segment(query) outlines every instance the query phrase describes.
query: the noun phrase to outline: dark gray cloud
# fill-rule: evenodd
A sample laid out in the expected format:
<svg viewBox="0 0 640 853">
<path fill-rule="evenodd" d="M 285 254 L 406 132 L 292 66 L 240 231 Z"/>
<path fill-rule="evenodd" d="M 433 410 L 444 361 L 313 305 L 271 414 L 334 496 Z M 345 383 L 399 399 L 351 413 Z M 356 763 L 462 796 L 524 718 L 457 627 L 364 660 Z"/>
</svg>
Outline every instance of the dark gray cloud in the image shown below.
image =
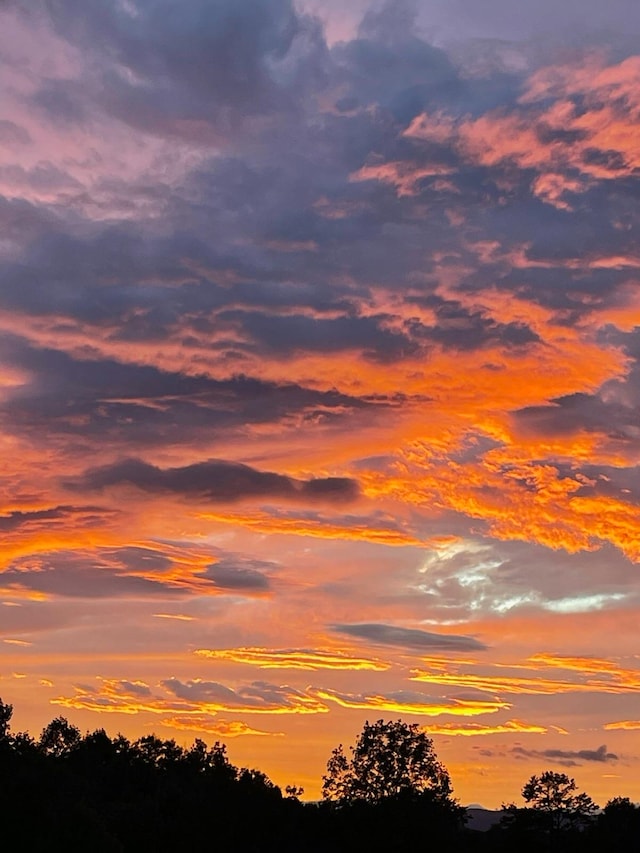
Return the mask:
<svg viewBox="0 0 640 853">
<path fill-rule="evenodd" d="M 25 263 L 8 265 L 0 299 L 13 310 L 75 318 L 107 330 L 114 341 L 161 342 L 180 334 L 183 347 L 192 347 L 204 332 L 225 329 L 239 334 L 210 345 L 226 357 L 325 350 L 357 349 L 382 362 L 428 352 L 430 344 L 468 350 L 495 343 L 509 347 L 534 343 L 536 335 L 523 323 L 501 324 L 450 301 L 440 305 L 434 327 L 417 321 L 390 326 L 388 314 L 359 316 L 358 299 L 369 297 L 373 283 L 430 294 L 437 285 L 433 253 L 437 251 L 439 270 L 451 262 L 469 268 L 462 290 L 482 289 L 488 284 L 585 315 L 626 281 L 625 271 L 510 269 L 506 260 L 481 264 L 460 242 L 461 233 L 501 240 L 505 249 L 518 244 L 532 263 L 594 257 L 602 251 L 621 255 L 630 246 L 630 233 L 619 221 L 633 215 L 634 182 L 615 181 L 615 190 L 598 182 L 581 194 L 575 213 L 556 209 L 531 195 L 531 171 L 502 164 L 483 167 L 466 162 L 450 140 L 415 145 L 401 135 L 418 112 L 444 109 L 457 119 L 493 108 L 517 109 L 525 74 L 504 68 L 479 80 L 461 72 L 446 51 L 417 36 L 411 13 L 398 14 L 397 3 L 367 16 L 356 38 L 327 51 L 317 24 L 296 12 L 286 0 L 241 8 L 226 0 L 211 4 L 193 0 L 174 27 L 170 5 L 155 1 L 136 10 L 110 4 L 50 4 L 49 11 L 62 37 L 93 48 L 101 84 L 89 75 L 82 88 L 109 92 L 109 109 L 146 99 L 131 110 L 130 120 L 161 134 L 198 132 L 197 121 L 221 126 L 220 111 L 251 116 L 253 106 L 280 121 L 259 125 L 260 144 L 240 145 L 235 154 L 200 160 L 177 191 L 162 187 L 163 237 L 141 218 L 136 225 L 108 226 L 97 235 L 58 233 L 32 245 Z M 438 171 L 416 179 L 414 191 L 399 197 L 394 187 L 376 180 L 354 181 L 349 177 L 363 166 L 392 162 L 409 170 L 435 166 L 450 171 L 444 184 Z M 311 86 L 326 99 L 338 87 L 342 93 L 334 110 L 300 117 L 315 102 L 302 94 Z M 325 317 L 291 310 L 300 305 L 335 313 Z M 446 213 L 464 214 L 465 227 L 450 223 Z M 73 98 L 75 89 L 61 80 L 56 88 Z M 231 270 L 237 280 L 231 285 L 222 281 Z"/>
<path fill-rule="evenodd" d="M 21 557 L 13 561 L 2 573 L 3 585 L 19 589 L 31 590 L 62 598 L 125 598 L 172 597 L 185 595 L 185 590 L 175 584 L 141 576 L 143 568 L 138 559 L 133 572 L 127 562 L 133 556 L 124 549 L 126 559 L 118 560 L 114 551 L 97 552 L 78 550 L 60 551 Z"/>
<path fill-rule="evenodd" d="M 167 492 L 212 502 L 232 502 L 246 499 L 277 498 L 302 502 L 319 502 L 338 503 L 353 500 L 359 495 L 356 480 L 340 477 L 330 477 L 300 480 L 272 472 L 259 471 L 247 465 L 219 460 L 211 460 L 177 468 L 162 469 L 138 459 L 126 459 L 118 462 L 86 471 L 81 477 L 66 483 L 68 488 L 79 490 L 100 490 L 117 485 L 130 485 L 145 491 L 157 493 Z"/>
<path fill-rule="evenodd" d="M 57 506 L 48 509 L 23 511 L 17 510 L 0 515 L 0 532 L 9 533 L 25 528 L 76 523 L 81 522 L 82 516 L 89 516 L 91 520 L 95 522 L 96 518 L 101 515 L 109 516 L 109 511 L 94 507 Z"/>
<path fill-rule="evenodd" d="M 211 581 L 216 588 L 242 594 L 260 593 L 268 591 L 271 587 L 270 573 L 277 567 L 275 563 L 239 556 L 228 556 L 211 565 L 203 572 L 197 575 Z"/>
<path fill-rule="evenodd" d="M 173 677 L 160 682 L 164 688 L 181 700 L 196 704 L 203 703 L 230 709 L 239 709 L 256 712 L 310 712 L 314 713 L 325 710 L 325 706 L 305 692 L 289 686 L 257 681 L 233 689 L 220 683 L 196 679 L 183 681 Z"/>
<path fill-rule="evenodd" d="M 363 20 L 356 38 L 336 46 L 334 53 L 346 88 L 341 100 L 347 108 L 364 107 L 374 104 L 388 110 L 396 120 L 408 123 L 413 117 L 434 104 L 440 102 L 444 96 L 458 96 L 464 85 L 455 67 L 445 52 L 415 36 L 411 11 L 405 7 L 401 15 L 397 4 L 387 4 L 381 9 L 369 12 Z"/>
<path fill-rule="evenodd" d="M 348 350 L 362 351 L 369 357 L 382 361 L 389 361 L 419 353 L 419 346 L 407 335 L 385 329 L 384 324 L 390 317 L 342 317 L 334 319 L 313 318 L 302 316 L 278 316 L 241 312 L 227 312 L 220 315 L 220 320 L 238 323 L 243 331 L 248 333 L 258 344 L 258 350 L 282 355 L 298 351 L 334 352 Z"/>
<path fill-rule="evenodd" d="M 545 405 L 523 408 L 514 413 L 516 427 L 532 435 L 575 434 L 581 431 L 600 434 L 612 448 L 618 447 L 622 452 L 636 445 L 640 434 L 638 427 L 640 408 L 640 333 L 637 328 L 629 333 L 622 333 L 610 327 L 600 332 L 603 345 L 619 348 L 628 359 L 628 369 L 624 377 L 610 380 L 594 393 L 576 393 L 552 399 Z M 610 308 L 623 310 L 613 299 Z"/>
<path fill-rule="evenodd" d="M 160 550 L 147 547 L 135 546 L 126 546 L 112 549 L 103 549 L 102 553 L 104 560 L 112 560 L 128 572 L 144 574 L 148 573 L 165 572 L 171 569 L 174 564 L 172 559 Z"/>
<path fill-rule="evenodd" d="M 518 758 L 535 758 L 548 759 L 563 766 L 578 766 L 585 762 L 608 763 L 617 761 L 619 759 L 618 755 L 608 752 L 606 746 L 603 745 L 594 750 L 587 749 L 574 751 L 570 750 L 551 749 L 543 750 L 530 750 L 517 746 L 512 748 L 511 753 Z"/>
<path fill-rule="evenodd" d="M 439 650 L 462 651 L 484 650 L 488 647 L 473 637 L 450 634 L 441 634 L 415 629 L 410 629 L 384 624 L 365 623 L 361 624 L 335 624 L 330 626 L 333 631 L 362 639 L 378 644 L 396 646 L 408 649 L 419 650 L 435 649 Z"/>
<path fill-rule="evenodd" d="M 508 347 L 530 344 L 541 340 L 525 323 L 497 323 L 493 318 L 484 315 L 479 311 L 470 311 L 462 306 L 460 302 L 453 300 L 446 300 L 433 294 L 425 297 L 409 297 L 406 303 L 420 305 L 431 309 L 435 312 L 436 322 L 431 327 L 417 321 L 410 322 L 409 327 L 413 337 L 430 341 L 452 349 L 471 350 L 498 343 Z"/>
<path fill-rule="evenodd" d="M 314 80 L 322 76 L 326 50 L 322 33 L 316 22 L 297 13 L 290 0 L 274 0 L 270 3 L 194 0 L 179 10 L 167 0 L 125 6 L 101 0 L 90 6 L 74 0 L 69 3 L 48 3 L 48 12 L 60 35 L 103 60 L 94 64 L 95 84 L 104 108 L 131 125 L 162 134 L 191 135 L 211 140 L 235 129 L 248 117 L 263 116 L 284 109 L 293 110 Z"/>
<path fill-rule="evenodd" d="M 137 695 L 143 697 L 152 697 L 152 690 L 145 684 L 141 682 L 133 682 L 126 680 L 120 680 L 117 684 L 122 690 L 125 693 Z"/>
<path fill-rule="evenodd" d="M 550 400 L 548 404 L 543 406 L 528 407 L 515 413 L 515 418 L 531 433 L 544 434 L 575 433 L 581 430 L 616 435 L 623 439 L 626 430 L 629 438 L 635 439 L 634 433 L 637 426 L 637 411 L 632 407 L 613 401 L 605 402 L 600 396 L 583 393 L 577 393 Z"/>
<path fill-rule="evenodd" d="M 0 345 L 0 355 L 5 364 L 29 372 L 29 381 L 8 392 L 0 405 L 5 427 L 23 436 L 29 432 L 40 442 L 43 434 L 75 436 L 82 440 L 108 438 L 112 445 L 121 443 L 127 446 L 156 444 L 206 436 L 209 442 L 214 436 L 225 437 L 230 429 L 239 430 L 252 424 L 276 422 L 295 417 L 309 425 L 343 419 L 359 412 L 393 405 L 393 401 L 381 399 L 361 399 L 334 390 L 320 391 L 294 384 L 269 382 L 241 375 L 225 380 L 166 371 L 148 365 L 126 364 L 108 359 L 80 359 L 56 350 L 30 346 L 25 340 L 6 335 Z"/>
</svg>

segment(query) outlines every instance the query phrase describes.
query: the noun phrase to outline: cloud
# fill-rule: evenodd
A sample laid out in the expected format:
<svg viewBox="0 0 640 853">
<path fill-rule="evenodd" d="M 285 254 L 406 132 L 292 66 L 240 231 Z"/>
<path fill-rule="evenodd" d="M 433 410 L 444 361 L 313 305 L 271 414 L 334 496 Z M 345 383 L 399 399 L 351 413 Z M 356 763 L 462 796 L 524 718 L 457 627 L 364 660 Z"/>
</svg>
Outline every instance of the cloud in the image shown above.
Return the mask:
<svg viewBox="0 0 640 853">
<path fill-rule="evenodd" d="M 548 729 L 540 725 L 527 723 L 519 720 L 510 720 L 505 722 L 492 725 L 486 725 L 473 723 L 461 725 L 457 723 L 431 724 L 422 727 L 422 730 L 429 734 L 471 737 L 498 734 L 524 734 L 529 733 L 546 734 Z"/>
<path fill-rule="evenodd" d="M 150 714 L 175 714 L 181 722 L 193 718 L 196 727 L 203 724 L 205 717 L 214 717 L 220 712 L 228 711 L 253 714 L 315 714 L 328 712 L 327 706 L 311 693 L 287 686 L 258 681 L 232 688 L 217 682 L 196 679 L 183 681 L 173 677 L 160 681 L 159 690 L 151 691 L 144 682 L 113 679 L 100 679 L 97 688 L 84 684 L 75 684 L 73 696 L 58 696 L 49 702 L 70 709 L 95 711 L 99 713 Z"/>
<path fill-rule="evenodd" d="M 0 516 L 0 529 L 4 533 L 11 532 L 21 527 L 36 524 L 39 522 L 57 521 L 67 517 L 74 511 L 69 507 L 57 507 L 51 509 L 28 511 L 22 511 L 16 510 Z"/>
<path fill-rule="evenodd" d="M 379 711 L 430 717 L 445 715 L 460 716 L 474 716 L 493 713 L 510 708 L 510 704 L 497 700 L 488 700 L 454 699 L 446 700 L 434 698 L 418 692 L 400 691 L 384 695 L 370 694 L 353 694 L 318 688 L 313 691 L 318 699 L 333 702 L 344 708 L 351 709 Z"/>
<path fill-rule="evenodd" d="M 608 763 L 614 762 L 618 760 L 618 756 L 613 753 L 608 753 L 604 745 L 594 750 L 581 750 L 573 751 L 569 750 L 549 749 L 541 751 L 528 750 L 518 746 L 512 748 L 511 753 L 520 758 L 539 758 L 548 759 L 563 766 L 578 766 L 585 762 Z"/>
<path fill-rule="evenodd" d="M 80 48 L 90 49 L 98 59 L 91 82 L 101 94 L 102 105 L 123 121 L 152 132 L 213 140 L 237 128 L 245 120 L 255 116 L 267 116 L 275 110 L 293 110 L 297 98 L 305 93 L 305 81 L 321 73 L 324 48 L 320 32 L 314 22 L 297 14 L 289 0 L 277 0 L 267 5 L 251 2 L 240 7 L 229 0 L 212 4 L 193 0 L 177 18 L 170 4 L 161 2 L 150 6 L 114 7 L 105 2 L 92 9 L 74 1 L 69 7 L 53 6 L 48 11 L 57 30 Z M 113 74 L 112 56 L 122 71 Z"/>
<path fill-rule="evenodd" d="M 0 575 L 2 586 L 9 589 L 32 591 L 47 597 L 80 598 L 127 598 L 138 599 L 181 596 L 185 594 L 185 589 L 171 579 L 153 576 L 159 565 L 164 569 L 166 563 L 154 555 L 150 566 L 140 561 L 140 554 L 133 549 L 136 557 L 135 564 L 131 565 L 132 554 L 130 549 L 124 549 L 124 560 L 118 551 L 103 550 L 92 551 L 79 549 L 65 550 L 29 555 L 15 559 Z M 152 577 L 143 576 L 147 571 Z"/>
<path fill-rule="evenodd" d="M 271 586 L 271 580 L 269 574 L 276 566 L 276 564 L 265 561 L 236 557 L 221 558 L 218 562 L 208 566 L 204 571 L 196 575 L 211 581 L 215 587 L 223 590 L 251 593 L 259 593 L 268 591 Z"/>
<path fill-rule="evenodd" d="M 448 687 L 465 688 L 482 691 L 494 695 L 508 694 L 533 695 L 556 695 L 570 693 L 600 693 L 617 694 L 634 693 L 640 686 L 640 671 L 624 667 L 614 661 L 590 658 L 576 658 L 543 654 L 531 655 L 526 663 L 509 665 L 512 674 L 505 674 L 506 665 L 498 662 L 477 664 L 469 661 L 464 671 L 460 671 L 460 664 L 454 664 L 455 672 L 450 668 L 444 670 L 440 662 L 435 661 L 429 670 L 412 669 L 411 680 L 418 682 Z M 565 670 L 565 678 L 549 678 L 548 671 Z M 539 670 L 541 674 L 532 674 L 530 670 Z"/>
<path fill-rule="evenodd" d="M 247 465 L 219 460 L 210 460 L 176 468 L 162 469 L 138 459 L 132 458 L 88 470 L 75 481 L 69 481 L 66 487 L 78 490 L 101 490 L 114 486 L 127 485 L 152 493 L 172 493 L 214 503 L 229 503 L 249 499 L 264 499 L 275 498 L 305 502 L 343 502 L 355 499 L 359 489 L 353 479 L 341 477 L 320 477 L 309 480 L 299 480 L 276 473 L 259 471 Z"/>
<path fill-rule="evenodd" d="M 640 720 L 624 720 L 620 721 L 608 723 L 602 727 L 606 730 L 616 730 L 631 731 L 640 730 Z"/>
<path fill-rule="evenodd" d="M 277 737 L 283 736 L 283 732 L 273 732 L 256 729 L 241 721 L 212 720 L 204 716 L 194 716 L 183 717 L 176 716 L 160 720 L 160 725 L 181 731 L 205 733 L 205 734 L 226 739 L 244 736 Z"/>
<path fill-rule="evenodd" d="M 174 678 L 162 681 L 162 686 L 177 697 L 191 705 L 200 706 L 210 712 L 225 710 L 234 710 L 251 713 L 280 714 L 310 714 L 325 713 L 327 709 L 325 705 L 309 694 L 291 687 L 275 685 L 260 681 L 245 685 L 235 690 L 219 683 L 197 679 L 184 682 Z"/>
<path fill-rule="evenodd" d="M 614 688 L 621 691 L 637 689 L 640 683 L 640 670 L 623 666 L 618 661 L 604 658 L 583 657 L 575 656 L 540 653 L 531 656 L 530 661 L 535 665 L 540 665 L 544 667 L 561 668 L 574 671 L 590 677 L 594 686 L 597 686 L 603 682 L 611 681 Z"/>
<path fill-rule="evenodd" d="M 195 617 L 184 614 L 174 613 L 155 613 L 152 615 L 156 618 L 160 618 L 172 620 L 183 621 L 189 622 L 190 621 L 194 621 Z"/>
<path fill-rule="evenodd" d="M 69 709 L 94 711 L 100 713 L 121 713 L 129 715 L 135 715 L 141 713 L 161 714 L 169 710 L 179 710 L 178 706 L 172 707 L 163 699 L 156 696 L 144 682 L 115 679 L 98 679 L 100 683 L 97 688 L 84 684 L 74 684 L 74 694 L 70 696 L 60 696 L 50 699 L 50 703 Z"/>
<path fill-rule="evenodd" d="M 255 666 L 265 669 L 292 669 L 310 671 L 323 670 L 384 671 L 389 669 L 391 665 L 379 660 L 359 657 L 341 652 L 316 649 L 275 649 L 247 647 L 232 649 L 197 649 L 194 654 L 214 660 L 228 661 Z"/>
<path fill-rule="evenodd" d="M 409 629 L 390 625 L 371 623 L 361 624 L 335 624 L 330 626 L 333 631 L 366 640 L 376 644 L 395 646 L 413 650 L 428 649 L 438 649 L 456 651 L 463 651 L 486 650 L 486 646 L 472 637 L 449 634 L 439 634 L 418 629 Z"/>
<path fill-rule="evenodd" d="M 119 683 L 123 691 L 138 696 L 146 697 L 151 696 L 151 691 L 149 687 L 145 682 L 137 681 L 132 682 L 127 680 L 121 680 Z"/>
<path fill-rule="evenodd" d="M 192 376 L 182 373 L 170 356 L 164 368 L 148 364 L 123 363 L 107 356 L 88 359 L 53 349 L 53 339 L 40 346 L 8 333 L 0 347 L 0 358 L 22 378 L 0 403 L 7 428 L 22 435 L 29 431 L 36 438 L 45 426 L 52 435 L 106 438 L 115 445 L 148 447 L 179 439 L 217 436 L 220 441 L 232 429 L 250 429 L 252 425 L 325 422 L 337 422 L 357 412 L 389 407 L 384 400 L 369 401 L 332 390 L 316 390 L 293 383 L 267 381 L 245 376 L 217 380 L 206 376 Z M 68 324 L 69 346 L 74 347 L 87 322 L 123 332 L 130 312 L 138 316 L 135 287 L 119 298 L 111 294 L 105 309 L 114 313 L 108 317 L 82 316 L 94 310 L 91 304 L 96 288 L 79 295 L 83 282 L 65 294 L 51 292 L 49 306 L 36 295 L 40 271 L 34 274 L 33 291 L 28 281 L 9 289 L 15 294 L 9 308 L 48 314 L 66 313 L 79 326 L 71 332 Z M 167 335 L 162 318 L 145 313 L 150 337 L 162 341 Z M 56 273 L 66 278 L 73 274 L 62 267 Z M 104 348 L 111 351 L 120 349 L 104 340 Z M 177 304 L 172 311 L 178 316 L 181 309 Z M 103 332 L 96 328 L 98 340 Z M 62 256 L 67 247 L 60 246 Z M 18 298 L 26 304 L 16 305 Z"/>
<path fill-rule="evenodd" d="M 391 519 L 376 513 L 369 516 L 359 516 L 348 514 L 331 516 L 323 513 L 306 511 L 272 510 L 268 511 L 234 512 L 215 513 L 207 511 L 201 515 L 208 520 L 222 524 L 243 527 L 265 535 L 272 534 L 280 534 L 334 540 L 348 540 L 358 542 L 365 542 L 392 547 L 423 547 L 428 542 L 420 538 L 409 529 L 404 529 Z"/>
</svg>

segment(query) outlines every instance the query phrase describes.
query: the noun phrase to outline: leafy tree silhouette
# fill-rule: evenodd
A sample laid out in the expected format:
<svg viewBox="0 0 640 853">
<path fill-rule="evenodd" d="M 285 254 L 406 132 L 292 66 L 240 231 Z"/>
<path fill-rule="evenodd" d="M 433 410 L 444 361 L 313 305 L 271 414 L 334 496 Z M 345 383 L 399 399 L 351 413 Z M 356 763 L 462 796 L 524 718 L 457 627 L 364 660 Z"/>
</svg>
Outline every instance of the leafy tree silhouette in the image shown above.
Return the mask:
<svg viewBox="0 0 640 853">
<path fill-rule="evenodd" d="M 57 717 L 48 724 L 42 731 L 38 744 L 38 748 L 46 755 L 58 758 L 70 754 L 80 743 L 82 738 L 80 730 L 75 726 L 71 725 L 64 717 Z"/>
<path fill-rule="evenodd" d="M 503 805 L 503 814 L 498 831 L 507 850 L 534 851 L 557 851 L 585 849 L 586 835 L 585 830 L 593 829 L 593 817 L 598 808 L 589 795 L 578 790 L 574 779 L 563 773 L 546 771 L 538 775 L 532 775 L 522 789 L 522 796 L 528 806 L 521 808 L 514 804 Z"/>
<path fill-rule="evenodd" d="M 463 828 L 465 811 L 453 800 L 449 774 L 437 758 L 432 741 L 416 724 L 379 720 L 373 723 L 366 722 L 354 746 L 350 747 L 350 757 L 346 754 L 342 745 L 333 750 L 323 781 L 324 810 L 322 814 L 325 846 L 333 850 L 404 851 L 413 848 L 428 826 L 430 842 L 435 845 L 447 845 L 449 850 L 455 850 L 455 840 Z"/>
<path fill-rule="evenodd" d="M 356 800 L 377 802 L 387 797 L 428 792 L 437 800 L 448 801 L 452 791 L 449 774 L 436 757 L 432 740 L 415 724 L 407 724 L 399 720 L 386 722 L 382 719 L 370 724 L 367 720 L 355 746 L 350 747 L 351 759 L 346 756 L 342 744 L 335 748 L 327 765 L 327 772 L 323 779 L 323 798 L 331 801 L 348 802 Z"/>
<path fill-rule="evenodd" d="M 486 833 L 464 828 L 464 810 L 453 799 L 449 774 L 436 755 L 431 739 L 416 725 L 399 721 L 366 723 L 355 744 L 346 751 L 340 745 L 329 758 L 321 803 L 301 803 L 302 789 L 292 785 L 283 792 L 260 770 L 234 767 L 223 744 L 210 746 L 198 739 L 189 748 L 151 734 L 132 742 L 120 734 L 112 738 L 102 729 L 83 734 L 62 716 L 50 721 L 36 742 L 28 733 L 11 731 L 13 707 L 0 701 L 0 823 L 5 838 L 16 838 L 15 849 L 34 852 L 89 849 L 94 853 L 152 850 L 158 853 L 216 848 L 244 853 L 352 852 L 397 853 L 428 847 L 454 853 L 600 853 L 607 849 L 640 850 L 640 809 L 624 796 L 611 799 L 599 815 L 591 798 L 576 788 L 575 781 L 562 773 L 546 772 L 530 778 L 522 790 L 526 807 L 505 806 L 504 820 Z"/>
<path fill-rule="evenodd" d="M 8 739 L 10 727 L 10 722 L 13 712 L 13 705 L 3 703 L 0 698 L 0 741 Z"/>
<path fill-rule="evenodd" d="M 602 850 L 607 846 L 617 850 L 625 850 L 640 849 L 640 806 L 635 805 L 628 797 L 613 797 L 605 806 L 598 818 L 594 833 L 595 839 L 595 847 Z"/>
<path fill-rule="evenodd" d="M 549 825 L 553 831 L 559 831 L 563 829 L 583 827 L 598 808 L 589 795 L 583 792 L 578 792 L 575 780 L 562 773 L 551 771 L 545 771 L 539 776 L 533 775 L 523 788 L 522 793 L 523 799 L 535 810 L 547 816 Z"/>
</svg>

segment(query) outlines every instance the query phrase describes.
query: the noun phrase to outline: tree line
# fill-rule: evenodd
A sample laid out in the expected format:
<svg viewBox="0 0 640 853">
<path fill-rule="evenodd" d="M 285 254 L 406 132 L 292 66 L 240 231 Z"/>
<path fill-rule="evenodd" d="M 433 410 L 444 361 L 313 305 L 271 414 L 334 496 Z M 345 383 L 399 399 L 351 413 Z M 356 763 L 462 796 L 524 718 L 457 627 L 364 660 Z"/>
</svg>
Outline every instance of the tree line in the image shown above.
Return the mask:
<svg viewBox="0 0 640 853">
<path fill-rule="evenodd" d="M 640 849 L 640 808 L 624 797 L 613 798 L 601 810 L 566 774 L 547 771 L 530 778 L 521 791 L 525 805 L 504 804 L 497 824 L 484 833 L 467 828 L 467 811 L 454 800 L 449 772 L 437 758 L 432 740 L 416 724 L 381 720 L 365 724 L 355 744 L 346 751 L 340 744 L 328 759 L 321 803 L 302 803 L 303 790 L 293 784 L 282 791 L 260 770 L 234 767 L 223 744 L 216 742 L 210 747 L 198 738 L 187 748 L 151 734 L 132 741 L 119 734 L 112 738 L 102 728 L 83 734 L 63 717 L 52 719 L 37 739 L 11 729 L 12 706 L 0 701 L 0 814 L 3 838 L 15 839 L 13 849 L 27 851 L 84 850 L 107 853 L 203 850 L 256 851 L 396 851 L 446 849 L 450 851 L 504 851 L 564 853 L 603 851 L 608 844 L 621 849 Z"/>
</svg>

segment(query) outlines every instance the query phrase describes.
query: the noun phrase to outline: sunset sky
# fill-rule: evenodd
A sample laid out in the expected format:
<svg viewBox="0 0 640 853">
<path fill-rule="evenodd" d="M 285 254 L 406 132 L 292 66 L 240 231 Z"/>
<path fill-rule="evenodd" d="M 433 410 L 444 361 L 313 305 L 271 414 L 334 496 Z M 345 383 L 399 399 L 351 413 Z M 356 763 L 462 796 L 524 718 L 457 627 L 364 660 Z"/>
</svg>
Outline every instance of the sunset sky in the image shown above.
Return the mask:
<svg viewBox="0 0 640 853">
<path fill-rule="evenodd" d="M 0 7 L 0 254 L 0 697 L 14 705 L 14 727 L 34 733 L 61 714 L 83 729 L 227 742 L 231 761 L 263 770 L 278 784 L 300 784 L 315 799 L 333 746 L 352 743 L 365 720 L 402 718 L 429 731 L 461 803 L 515 801 L 528 776 L 549 768 L 569 773 L 600 805 L 616 794 L 640 800 L 640 5 L 636 0 L 394 0 L 382 6 L 358 0 L 7 0 Z"/>
</svg>

